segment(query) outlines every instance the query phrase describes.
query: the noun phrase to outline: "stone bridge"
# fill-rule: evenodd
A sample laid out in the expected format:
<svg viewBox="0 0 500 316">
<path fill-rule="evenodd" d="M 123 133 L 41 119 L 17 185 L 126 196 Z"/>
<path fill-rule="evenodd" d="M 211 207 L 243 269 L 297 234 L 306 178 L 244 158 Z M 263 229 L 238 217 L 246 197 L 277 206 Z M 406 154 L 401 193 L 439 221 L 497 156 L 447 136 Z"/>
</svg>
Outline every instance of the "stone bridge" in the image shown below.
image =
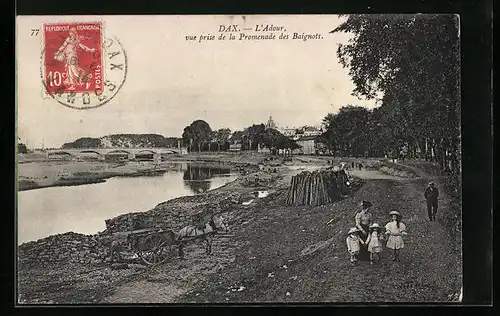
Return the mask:
<svg viewBox="0 0 500 316">
<path fill-rule="evenodd" d="M 83 148 L 61 149 L 46 150 L 47 159 L 52 160 L 107 160 L 120 161 L 135 160 L 160 161 L 169 155 L 175 154 L 176 155 L 182 155 L 187 154 L 187 148 L 183 147 L 170 148 L 160 147 L 154 147 L 150 148 Z"/>
</svg>

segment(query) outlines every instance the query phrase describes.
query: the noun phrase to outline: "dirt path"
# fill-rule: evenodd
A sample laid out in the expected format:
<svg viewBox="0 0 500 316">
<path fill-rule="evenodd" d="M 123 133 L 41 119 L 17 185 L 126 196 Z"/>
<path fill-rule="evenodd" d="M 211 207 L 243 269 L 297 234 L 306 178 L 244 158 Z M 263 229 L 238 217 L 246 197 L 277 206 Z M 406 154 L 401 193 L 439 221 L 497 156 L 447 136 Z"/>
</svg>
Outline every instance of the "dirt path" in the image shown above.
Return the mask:
<svg viewBox="0 0 500 316">
<path fill-rule="evenodd" d="M 253 207 L 235 210 L 233 214 L 234 236 L 218 239 L 214 245 L 214 256 L 209 257 L 203 256 L 201 246 L 192 245 L 190 258 L 180 263 L 176 261 L 150 273 L 148 278 L 122 285 L 105 302 L 196 302 L 201 303 L 230 302 L 399 302 L 426 302 L 446 301 L 460 291 L 462 274 L 460 245 L 455 245 L 440 221 L 428 222 L 423 194 L 428 179 L 433 179 L 441 189 L 441 178 L 426 173 L 413 166 L 420 178 L 412 180 L 377 179 L 368 181 L 354 196 L 331 205 L 320 207 L 284 207 L 283 201 L 287 192 L 260 201 Z M 401 210 L 409 234 L 405 239 L 406 246 L 401 255 L 401 262 L 393 262 L 387 249 L 382 254 L 382 263 L 371 266 L 368 262 L 362 262 L 356 267 L 351 266 L 345 244 L 346 231 L 354 224 L 354 217 L 359 200 L 370 200 L 374 205 L 372 212 L 378 224 L 384 225 L 389 221 L 388 212 L 391 207 Z M 304 257 L 299 255 L 306 247 L 331 238 L 334 242 L 331 246 Z M 449 197 L 441 190 L 440 208 L 449 207 Z M 326 222 L 333 218 L 333 222 L 327 226 Z"/>
</svg>

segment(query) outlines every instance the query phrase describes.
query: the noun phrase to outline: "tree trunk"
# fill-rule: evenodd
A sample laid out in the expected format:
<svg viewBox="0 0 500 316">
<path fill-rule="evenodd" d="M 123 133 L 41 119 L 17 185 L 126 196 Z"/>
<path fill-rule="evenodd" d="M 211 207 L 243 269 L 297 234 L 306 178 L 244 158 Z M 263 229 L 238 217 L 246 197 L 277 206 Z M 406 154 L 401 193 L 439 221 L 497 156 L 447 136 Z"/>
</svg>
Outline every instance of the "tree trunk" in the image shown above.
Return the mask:
<svg viewBox="0 0 500 316">
<path fill-rule="evenodd" d="M 220 154 L 220 149 L 221 145 L 220 147 L 220 142 L 216 143 L 218 144 L 218 151 Z"/>
<path fill-rule="evenodd" d="M 424 156 L 426 161 L 430 161 L 430 156 L 428 143 L 428 139 L 426 136 L 425 141 Z"/>
<path fill-rule="evenodd" d="M 436 154 L 435 143 L 433 138 L 431 138 L 430 145 L 430 161 L 433 162 L 434 162 L 436 158 Z"/>
<path fill-rule="evenodd" d="M 445 153 L 444 151 L 443 142 L 441 138 L 439 145 L 438 143 L 438 159 L 439 165 L 442 171 L 444 169 L 445 157 L 444 158 Z"/>
</svg>

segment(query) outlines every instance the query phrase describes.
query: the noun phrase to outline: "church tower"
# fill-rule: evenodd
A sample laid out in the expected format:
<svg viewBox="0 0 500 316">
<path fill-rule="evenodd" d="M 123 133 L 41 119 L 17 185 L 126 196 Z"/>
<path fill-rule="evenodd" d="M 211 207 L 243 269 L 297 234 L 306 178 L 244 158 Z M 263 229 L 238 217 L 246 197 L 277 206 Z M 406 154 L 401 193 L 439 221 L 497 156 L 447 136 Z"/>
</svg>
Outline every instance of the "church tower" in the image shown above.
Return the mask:
<svg viewBox="0 0 500 316">
<path fill-rule="evenodd" d="M 277 129 L 277 125 L 272 118 L 272 116 L 270 116 L 268 121 L 265 125 L 266 129 Z"/>
</svg>

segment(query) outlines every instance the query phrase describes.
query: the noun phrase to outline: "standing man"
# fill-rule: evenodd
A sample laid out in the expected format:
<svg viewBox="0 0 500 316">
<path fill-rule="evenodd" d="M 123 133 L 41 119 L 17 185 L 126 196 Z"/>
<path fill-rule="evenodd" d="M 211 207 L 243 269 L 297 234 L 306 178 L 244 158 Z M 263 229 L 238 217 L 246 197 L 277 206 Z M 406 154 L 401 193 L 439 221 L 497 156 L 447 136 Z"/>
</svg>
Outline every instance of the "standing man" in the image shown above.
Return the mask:
<svg viewBox="0 0 500 316">
<path fill-rule="evenodd" d="M 424 195 L 426 199 L 429 219 L 431 221 L 436 221 L 437 205 L 439 193 L 438 189 L 435 186 L 434 182 L 431 181 L 425 191 Z"/>
</svg>

